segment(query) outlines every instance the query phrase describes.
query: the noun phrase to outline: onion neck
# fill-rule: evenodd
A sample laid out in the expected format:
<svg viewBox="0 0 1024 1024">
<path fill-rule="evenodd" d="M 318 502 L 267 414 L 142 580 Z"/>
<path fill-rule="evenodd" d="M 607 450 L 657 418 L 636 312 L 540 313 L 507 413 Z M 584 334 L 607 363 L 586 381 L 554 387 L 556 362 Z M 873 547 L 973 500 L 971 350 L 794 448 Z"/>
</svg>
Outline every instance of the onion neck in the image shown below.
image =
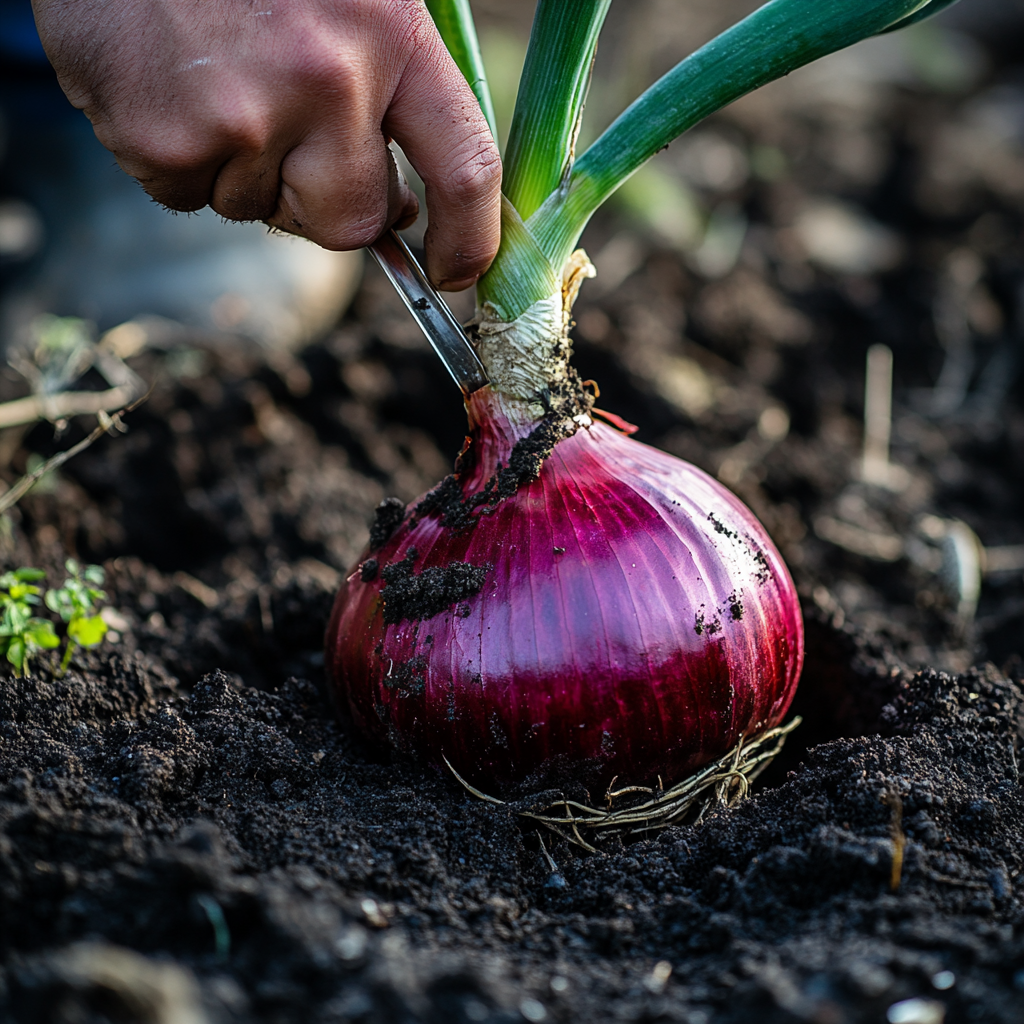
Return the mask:
<svg viewBox="0 0 1024 1024">
<path fill-rule="evenodd" d="M 479 298 L 475 322 L 475 346 L 490 380 L 491 390 L 514 401 L 505 403 L 507 412 L 517 419 L 524 415 L 535 421 L 550 413 L 555 398 L 577 390 L 576 378 L 570 367 L 571 345 L 569 334 L 572 306 L 583 280 L 596 274 L 593 267 L 583 250 L 576 250 L 565 264 L 559 288 L 535 301 L 513 319 L 504 319 L 497 307 L 484 297 Z"/>
<path fill-rule="evenodd" d="M 461 529 L 473 525 L 483 508 L 493 507 L 539 477 L 545 461 L 558 443 L 572 437 L 580 427 L 589 427 L 593 398 L 570 365 L 571 346 L 569 332 L 571 308 L 583 279 L 595 273 L 585 254 L 580 249 L 567 262 L 560 289 L 523 306 L 517 316 L 500 315 L 498 303 L 488 302 L 486 288 L 478 290 L 479 303 L 473 340 L 491 382 L 468 396 L 466 405 L 471 433 L 456 462 L 455 471 L 417 504 L 416 517 L 438 515 L 443 526 Z M 498 272 L 508 275 L 509 265 L 499 265 Z"/>
<path fill-rule="evenodd" d="M 537 301 L 511 323 L 501 319 L 494 307 L 486 302 L 477 311 L 477 352 L 485 368 L 493 390 L 530 405 L 535 419 L 545 414 L 544 397 L 556 382 L 566 380 L 568 369 L 569 341 L 563 327 L 562 300 L 559 292 Z"/>
<path fill-rule="evenodd" d="M 478 485 L 498 472 L 501 467 L 508 464 L 511 453 L 517 443 L 530 435 L 537 425 L 538 419 L 528 402 L 487 386 L 473 393 L 466 401 L 472 453 L 472 475 Z"/>
</svg>

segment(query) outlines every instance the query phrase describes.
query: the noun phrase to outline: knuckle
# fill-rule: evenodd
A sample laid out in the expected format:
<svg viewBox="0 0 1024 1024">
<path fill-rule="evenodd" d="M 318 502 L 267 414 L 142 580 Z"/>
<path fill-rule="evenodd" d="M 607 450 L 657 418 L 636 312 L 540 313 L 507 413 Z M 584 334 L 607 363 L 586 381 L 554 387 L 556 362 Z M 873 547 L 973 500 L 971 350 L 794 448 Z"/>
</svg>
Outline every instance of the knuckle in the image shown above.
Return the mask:
<svg viewBox="0 0 1024 1024">
<path fill-rule="evenodd" d="M 365 89 L 366 72 L 348 45 L 329 47 L 324 42 L 322 30 L 316 26 L 306 26 L 296 30 L 292 40 L 293 58 L 288 68 L 288 78 L 307 98 L 340 104 L 346 109 L 350 109 L 359 103 Z"/>
<path fill-rule="evenodd" d="M 474 200 L 487 200 L 500 190 L 502 171 L 500 157 L 489 136 L 485 139 L 480 135 L 475 138 L 472 145 L 460 153 L 452 165 L 448 175 L 448 183 L 451 190 L 470 202 Z"/>
<path fill-rule="evenodd" d="M 356 219 L 341 221 L 318 230 L 312 230 L 309 236 L 324 248 L 336 251 L 344 251 L 362 248 L 374 242 L 383 232 L 387 226 L 387 209 L 383 208 L 369 215 Z"/>
<path fill-rule="evenodd" d="M 255 154 L 263 152 L 267 147 L 271 134 L 265 117 L 259 111 L 243 108 L 224 118 L 219 132 L 224 140 L 236 151 Z"/>
<path fill-rule="evenodd" d="M 129 172 L 141 180 L 145 177 L 190 174 L 204 167 L 210 160 L 208 148 L 203 142 L 186 132 L 141 132 L 133 142 L 114 150 L 119 157 L 123 155 L 132 166 L 140 168 L 140 173 Z"/>
</svg>

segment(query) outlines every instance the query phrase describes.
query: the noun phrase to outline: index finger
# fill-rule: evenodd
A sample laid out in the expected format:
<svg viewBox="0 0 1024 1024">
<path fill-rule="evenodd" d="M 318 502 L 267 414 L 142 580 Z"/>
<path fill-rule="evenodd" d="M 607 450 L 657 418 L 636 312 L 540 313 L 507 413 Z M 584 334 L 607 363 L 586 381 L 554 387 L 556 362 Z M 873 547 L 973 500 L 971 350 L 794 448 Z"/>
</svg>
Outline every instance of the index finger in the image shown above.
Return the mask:
<svg viewBox="0 0 1024 1024">
<path fill-rule="evenodd" d="M 428 273 L 437 287 L 456 291 L 467 287 L 486 271 L 496 254 L 500 239 L 500 205 L 501 165 L 499 152 L 473 93 L 444 46 L 432 24 L 422 30 L 384 118 L 384 130 L 397 141 L 425 183 L 428 225 L 425 241 Z"/>
</svg>

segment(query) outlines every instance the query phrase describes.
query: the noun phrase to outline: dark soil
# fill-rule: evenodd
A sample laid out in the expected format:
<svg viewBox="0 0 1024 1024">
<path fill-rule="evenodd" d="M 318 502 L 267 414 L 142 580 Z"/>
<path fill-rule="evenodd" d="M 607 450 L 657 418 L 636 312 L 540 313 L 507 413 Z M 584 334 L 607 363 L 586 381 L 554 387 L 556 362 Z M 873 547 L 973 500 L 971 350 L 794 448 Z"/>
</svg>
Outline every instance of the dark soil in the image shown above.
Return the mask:
<svg viewBox="0 0 1024 1024">
<path fill-rule="evenodd" d="M 232 342 L 140 355 L 132 365 L 156 387 L 123 436 L 105 438 L 24 498 L 1 539 L 3 566 L 46 565 L 55 581 L 67 553 L 106 565 L 116 633 L 59 681 L 44 657 L 27 680 L 0 681 L 0 1019 L 28 1022 L 496 1022 L 500 1021 L 881 1022 L 894 1002 L 920 997 L 908 1020 L 1024 1022 L 1024 808 L 1019 771 L 1024 584 L 1020 571 L 987 576 L 975 617 L 964 616 L 937 567 L 923 517 L 965 520 L 988 546 L 1024 544 L 1024 394 L 1020 383 L 1023 190 L 993 154 L 953 173 L 936 148 L 986 103 L 1021 91 L 1010 68 L 958 98 L 884 81 L 846 129 L 875 155 L 866 165 L 836 145 L 834 110 L 791 106 L 780 92 L 716 118 L 712 129 L 745 152 L 775 146 L 790 170 L 697 194 L 709 206 L 733 201 L 751 223 L 738 264 L 716 278 L 612 208 L 584 238 L 602 273 L 578 303 L 577 367 L 603 387 L 599 404 L 640 426 L 638 437 L 696 462 L 735 488 L 764 521 L 791 566 L 806 608 L 809 658 L 795 708 L 806 720 L 747 802 L 644 841 L 587 854 L 516 819 L 513 808 L 478 802 L 445 775 L 380 758 L 334 718 L 323 684 L 321 638 L 336 586 L 364 554 L 376 506 L 389 495 L 399 510 L 446 475 L 466 429 L 456 392 L 381 277 L 370 273 L 351 313 L 327 340 L 271 367 Z M 858 273 L 817 269 L 793 246 L 792 211 L 810 195 L 838 196 L 885 224 L 904 245 L 893 269 Z M 865 350 L 882 341 L 895 352 L 894 459 L 908 474 L 901 491 L 858 482 Z M 31 456 L 70 446 L 91 425 L 74 422 L 59 439 L 48 426 L 0 442 L 14 476 Z M 966 252 L 979 268 L 957 305 L 965 327 L 953 342 L 940 313 Z M 935 400 L 935 384 L 950 358 L 960 359 L 960 401 Z M 902 545 L 894 558 L 871 552 L 877 539 Z"/>
<path fill-rule="evenodd" d="M 381 595 L 385 605 L 383 617 L 385 623 L 392 624 L 406 620 L 415 621 L 427 619 L 480 592 L 492 567 L 489 563 L 478 565 L 456 561 L 443 567 L 433 566 L 418 572 L 414 572 L 417 550 L 411 546 L 403 559 L 392 563 L 381 571 L 384 583 Z"/>
</svg>

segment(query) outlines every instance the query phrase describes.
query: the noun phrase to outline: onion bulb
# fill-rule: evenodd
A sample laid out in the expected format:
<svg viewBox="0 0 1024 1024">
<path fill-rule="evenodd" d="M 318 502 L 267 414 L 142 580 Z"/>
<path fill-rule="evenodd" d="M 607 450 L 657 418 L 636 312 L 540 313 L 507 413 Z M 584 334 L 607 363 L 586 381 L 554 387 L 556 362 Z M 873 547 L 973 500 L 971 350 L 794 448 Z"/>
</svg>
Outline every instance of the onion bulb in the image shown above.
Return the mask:
<svg viewBox="0 0 1024 1024">
<path fill-rule="evenodd" d="M 541 785 L 562 765 L 594 783 L 669 784 L 730 750 L 738 740 L 779 724 L 791 701 L 802 664 L 803 636 L 798 600 L 786 566 L 760 524 L 736 497 L 698 468 L 633 439 L 573 406 L 574 416 L 535 416 L 535 407 L 486 386 L 467 400 L 471 431 L 452 477 L 404 511 L 398 503 L 382 507 L 367 556 L 346 580 L 336 600 L 327 635 L 327 665 L 337 696 L 363 732 L 381 744 L 437 765 L 447 762 L 471 783 L 505 789 L 522 783 Z"/>
<path fill-rule="evenodd" d="M 697 468 L 637 442 L 591 415 L 593 402 L 570 367 L 569 313 L 583 278 L 595 273 L 584 252 L 573 249 L 594 210 L 649 158 L 707 115 L 774 78 L 870 35 L 914 23 L 949 1 L 883 0 L 852 4 L 773 0 L 683 60 L 642 94 L 581 154 L 577 146 L 597 40 L 609 4 L 539 3 L 502 165 L 501 247 L 478 285 L 473 344 L 489 384 L 473 391 L 482 375 L 459 381 L 468 397 L 470 436 L 452 476 L 411 506 L 384 504 L 371 534 L 371 549 L 340 589 L 328 628 L 326 662 L 335 693 L 369 737 L 434 764 L 449 763 L 469 784 L 529 787 L 562 776 L 562 765 L 593 785 L 619 775 L 623 785 L 670 784 L 780 722 L 793 697 L 803 659 L 802 621 L 792 580 L 763 528 L 732 494 Z M 468 4 L 429 0 L 437 27 L 487 117 L 492 107 Z"/>
</svg>

